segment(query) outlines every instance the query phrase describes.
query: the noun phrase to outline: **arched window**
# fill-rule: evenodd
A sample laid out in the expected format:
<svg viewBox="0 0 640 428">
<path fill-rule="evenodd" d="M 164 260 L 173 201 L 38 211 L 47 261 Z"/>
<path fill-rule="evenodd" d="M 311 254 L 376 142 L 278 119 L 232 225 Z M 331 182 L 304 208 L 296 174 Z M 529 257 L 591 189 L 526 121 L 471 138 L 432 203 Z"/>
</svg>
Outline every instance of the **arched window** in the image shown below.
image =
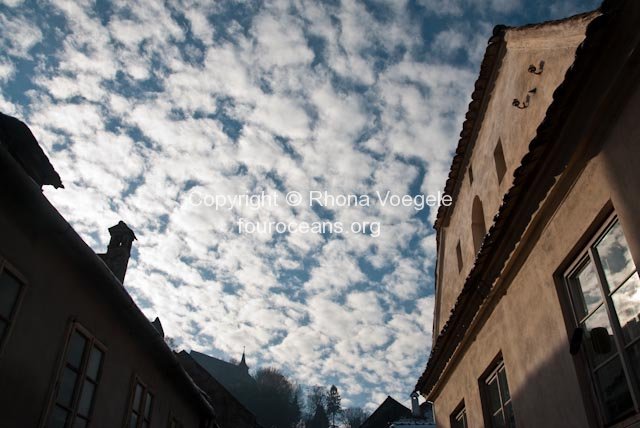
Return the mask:
<svg viewBox="0 0 640 428">
<path fill-rule="evenodd" d="M 485 224 L 483 208 L 482 203 L 478 196 L 476 196 L 473 201 L 472 212 L 472 232 L 474 248 L 476 255 L 479 250 L 482 242 L 486 233 L 486 228 Z"/>
</svg>

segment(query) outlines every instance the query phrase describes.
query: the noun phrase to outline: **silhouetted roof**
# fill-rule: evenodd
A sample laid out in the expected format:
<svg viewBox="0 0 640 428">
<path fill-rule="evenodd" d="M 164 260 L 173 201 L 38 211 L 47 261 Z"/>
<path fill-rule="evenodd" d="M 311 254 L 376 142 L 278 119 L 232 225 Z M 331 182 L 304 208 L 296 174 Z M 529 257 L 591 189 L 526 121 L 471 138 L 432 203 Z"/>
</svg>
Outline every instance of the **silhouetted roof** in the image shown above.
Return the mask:
<svg viewBox="0 0 640 428">
<path fill-rule="evenodd" d="M 403 418 L 407 418 L 411 417 L 412 411 L 391 397 L 389 395 L 385 400 L 363 423 L 359 428 L 387 428 L 393 422 Z"/>
<path fill-rule="evenodd" d="M 256 386 L 255 379 L 249 375 L 246 363 L 235 364 L 195 351 L 191 351 L 190 356 L 203 368 L 230 392 L 245 406 L 251 409 L 253 407 L 250 401 L 250 393 Z"/>
<path fill-rule="evenodd" d="M 0 113 L 0 143 L 5 146 L 14 159 L 18 162 L 29 176 L 41 187 L 44 185 L 51 185 L 55 188 L 63 188 L 60 177 L 51 164 L 48 158 L 40 146 L 27 125 L 21 121 L 13 117 Z"/>
<path fill-rule="evenodd" d="M 231 428 L 230 423 L 235 428 L 239 426 L 246 426 L 247 424 L 253 427 L 260 427 L 256 421 L 256 416 L 249 410 L 240 401 L 200 364 L 192 356 L 183 350 L 175 355 L 189 375 L 196 383 L 207 395 L 209 400 L 216 411 L 217 423 L 224 428 Z"/>
</svg>

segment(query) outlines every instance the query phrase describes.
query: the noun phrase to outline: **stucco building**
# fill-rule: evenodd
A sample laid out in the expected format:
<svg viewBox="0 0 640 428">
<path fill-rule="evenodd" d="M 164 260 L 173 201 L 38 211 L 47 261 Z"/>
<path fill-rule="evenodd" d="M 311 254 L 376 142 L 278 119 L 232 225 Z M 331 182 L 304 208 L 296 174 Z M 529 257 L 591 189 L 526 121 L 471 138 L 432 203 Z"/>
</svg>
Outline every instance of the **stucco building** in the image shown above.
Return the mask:
<svg viewBox="0 0 640 428">
<path fill-rule="evenodd" d="M 446 192 L 453 196 L 453 205 L 440 207 L 435 225 L 437 236 L 436 293 L 433 348 L 425 370 L 415 388 L 432 403 L 438 427 L 640 427 L 640 281 L 637 268 L 640 262 L 640 130 L 637 122 L 640 115 L 640 1 L 606 1 L 598 11 L 561 20 L 515 28 L 496 26 L 487 48 L 446 185 Z"/>
<path fill-rule="evenodd" d="M 61 180 L 25 124 L 0 113 L 0 320 L 0 428 L 45 427 L 129 427 L 133 428 L 168 427 L 213 428 L 215 424 L 213 409 L 204 394 L 187 374 L 165 342 L 159 322 L 150 323 L 122 286 L 135 234 L 122 222 L 110 229 L 111 239 L 106 254 L 96 255 L 41 193 L 42 185 L 62 186 Z"/>
</svg>

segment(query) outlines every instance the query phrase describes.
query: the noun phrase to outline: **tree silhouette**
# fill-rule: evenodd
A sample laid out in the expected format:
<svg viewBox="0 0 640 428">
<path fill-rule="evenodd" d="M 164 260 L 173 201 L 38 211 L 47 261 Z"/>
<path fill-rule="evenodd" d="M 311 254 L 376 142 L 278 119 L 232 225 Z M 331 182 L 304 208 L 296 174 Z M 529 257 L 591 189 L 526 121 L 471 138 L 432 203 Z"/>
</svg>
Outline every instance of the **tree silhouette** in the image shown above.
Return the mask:
<svg viewBox="0 0 640 428">
<path fill-rule="evenodd" d="M 326 414 L 327 393 L 325 388 L 319 385 L 315 385 L 310 387 L 307 393 L 307 411 L 310 419 L 316 413 L 318 406 L 322 407 Z"/>
<path fill-rule="evenodd" d="M 329 428 L 329 422 L 325 408 L 319 404 L 316 408 L 314 413 L 312 417 L 307 424 L 307 428 Z"/>
<path fill-rule="evenodd" d="M 341 398 L 335 385 L 332 385 L 329 391 L 329 394 L 327 398 L 327 413 L 331 419 L 331 428 L 337 428 L 336 421 L 336 417 L 340 417 L 342 412 L 341 403 Z"/>
<path fill-rule="evenodd" d="M 300 408 L 298 388 L 291 382 L 281 372 L 274 368 L 266 368 L 258 370 L 255 376 L 257 387 L 257 393 L 255 399 L 256 414 L 262 424 L 269 428 L 289 428 L 294 426 L 299 421 L 301 412 Z"/>
<path fill-rule="evenodd" d="M 345 420 L 347 424 L 347 428 L 359 428 L 366 419 L 367 415 L 363 409 L 358 407 L 348 408 L 343 411 L 343 415 Z"/>
</svg>

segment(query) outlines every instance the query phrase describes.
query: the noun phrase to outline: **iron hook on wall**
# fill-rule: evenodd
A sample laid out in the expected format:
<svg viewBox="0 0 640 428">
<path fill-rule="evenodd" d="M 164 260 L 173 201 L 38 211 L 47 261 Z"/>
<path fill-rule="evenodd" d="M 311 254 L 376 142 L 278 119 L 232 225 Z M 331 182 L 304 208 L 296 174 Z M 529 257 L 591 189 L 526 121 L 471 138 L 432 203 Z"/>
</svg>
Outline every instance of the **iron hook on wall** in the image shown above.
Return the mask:
<svg viewBox="0 0 640 428">
<path fill-rule="evenodd" d="M 526 95 L 525 101 L 523 102 L 522 102 L 519 100 L 517 98 L 512 101 L 512 105 L 517 108 L 522 109 L 528 108 L 530 100 L 530 95 Z"/>
<path fill-rule="evenodd" d="M 528 70 L 530 73 L 538 75 L 542 74 L 542 73 L 544 69 L 545 62 L 542 60 L 539 62 L 539 66 L 537 67 L 533 64 L 529 65 Z"/>
<path fill-rule="evenodd" d="M 522 102 L 518 99 L 517 98 L 512 101 L 512 105 L 515 107 L 520 109 L 524 109 L 528 107 L 530 103 L 531 94 L 535 94 L 537 92 L 537 88 L 535 86 L 533 89 L 529 90 L 527 94 L 524 102 Z"/>
</svg>

